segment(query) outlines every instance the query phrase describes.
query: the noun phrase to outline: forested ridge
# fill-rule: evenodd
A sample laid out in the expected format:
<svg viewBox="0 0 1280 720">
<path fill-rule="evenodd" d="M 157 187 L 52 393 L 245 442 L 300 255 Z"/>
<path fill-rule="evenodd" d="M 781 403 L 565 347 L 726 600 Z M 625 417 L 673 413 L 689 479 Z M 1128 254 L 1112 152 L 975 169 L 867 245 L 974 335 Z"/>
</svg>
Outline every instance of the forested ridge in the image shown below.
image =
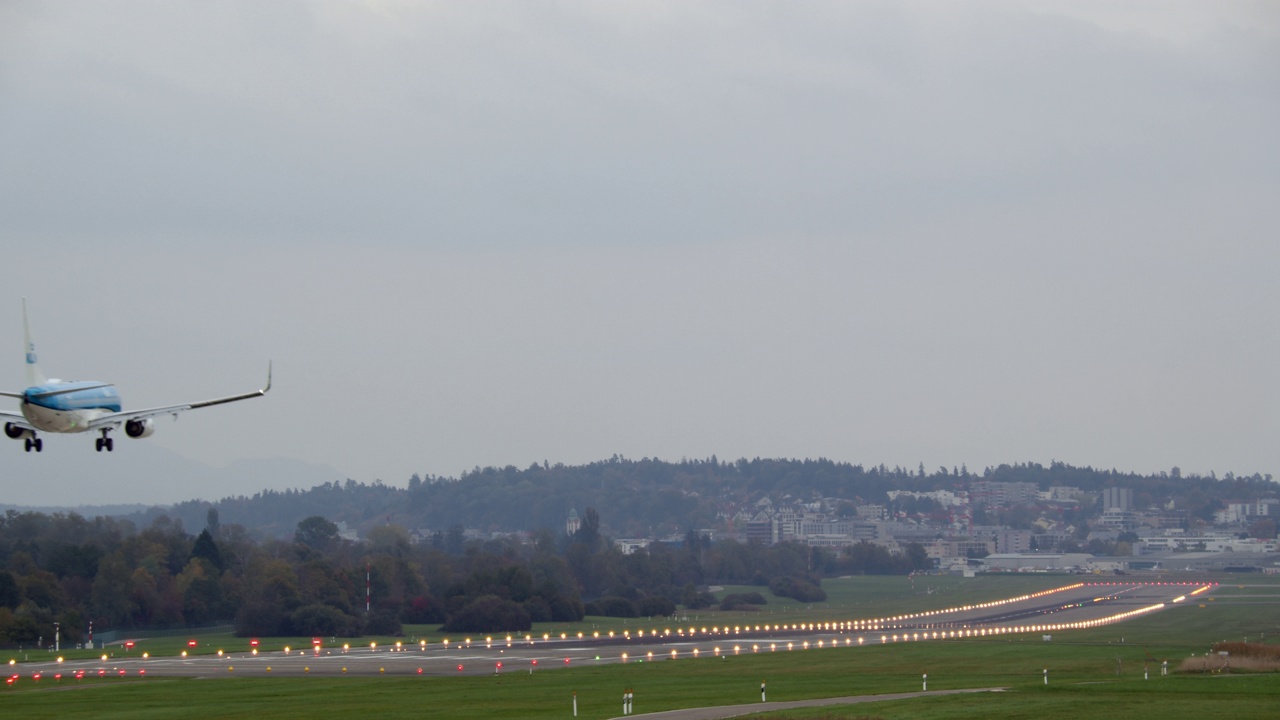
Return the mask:
<svg viewBox="0 0 1280 720">
<path fill-rule="evenodd" d="M 407 488 L 353 482 L 323 484 L 307 490 L 267 491 L 252 496 L 227 498 L 215 503 L 195 501 L 124 516 L 141 526 L 162 515 L 181 520 L 189 527 L 199 527 L 209 506 L 218 509 L 225 522 L 240 524 L 259 536 L 289 537 L 298 521 L 314 514 L 345 523 L 362 533 L 387 521 L 411 529 L 444 530 L 456 524 L 486 532 L 508 532 L 563 528 L 570 509 L 597 508 L 605 531 L 614 537 L 658 537 L 715 526 L 717 519 L 748 507 L 762 497 L 839 498 L 868 503 L 886 503 L 888 490 L 964 490 L 972 480 L 1035 483 L 1042 491 L 1054 486 L 1072 486 L 1091 494 L 1113 486 L 1133 488 L 1136 507 L 1172 502 L 1206 520 L 1229 499 L 1255 497 L 1277 489 L 1270 475 L 1185 476 L 1177 469 L 1150 475 L 1072 466 L 1061 462 L 1002 465 L 976 473 L 963 468 L 916 469 L 872 467 L 828 460 L 744 459 L 725 463 L 714 458 L 673 462 L 650 459 L 633 460 L 616 457 L 578 467 L 538 462 L 527 467 L 477 468 L 456 478 L 412 476 Z"/>
</svg>

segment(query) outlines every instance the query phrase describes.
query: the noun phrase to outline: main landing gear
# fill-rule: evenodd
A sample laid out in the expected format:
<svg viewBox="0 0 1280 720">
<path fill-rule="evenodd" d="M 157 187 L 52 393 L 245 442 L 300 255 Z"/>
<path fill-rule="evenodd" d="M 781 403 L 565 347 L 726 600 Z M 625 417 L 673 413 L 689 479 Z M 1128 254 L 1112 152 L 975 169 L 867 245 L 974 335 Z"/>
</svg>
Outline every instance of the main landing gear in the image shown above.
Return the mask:
<svg viewBox="0 0 1280 720">
<path fill-rule="evenodd" d="M 113 439 L 108 436 L 108 430 L 102 430 L 102 436 L 95 441 L 95 448 L 97 452 L 102 452 L 104 449 L 108 452 L 113 451 Z"/>
<path fill-rule="evenodd" d="M 34 429 L 24 425 L 8 422 L 3 425 L 4 435 L 15 440 L 25 440 L 25 451 L 29 453 L 33 451 L 38 452 L 42 451 L 43 444 L 41 439 L 39 439 Z"/>
</svg>

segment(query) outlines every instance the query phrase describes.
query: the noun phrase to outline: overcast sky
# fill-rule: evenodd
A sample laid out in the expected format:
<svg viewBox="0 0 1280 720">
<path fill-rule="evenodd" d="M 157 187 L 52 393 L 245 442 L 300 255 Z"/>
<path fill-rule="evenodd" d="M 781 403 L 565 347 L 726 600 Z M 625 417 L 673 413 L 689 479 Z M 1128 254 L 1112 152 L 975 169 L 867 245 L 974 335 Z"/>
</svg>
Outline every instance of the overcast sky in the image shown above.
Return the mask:
<svg viewBox="0 0 1280 720">
<path fill-rule="evenodd" d="M 1052 460 L 1125 470 L 1280 474 L 1280 312 L 1280 6 L 1273 2 L 198 2 L 7 2 L 0 4 L 0 331 L 13 339 L 3 389 L 22 389 L 20 298 L 25 296 L 46 375 L 115 382 L 128 410 L 256 389 L 273 359 L 276 385 L 266 398 L 188 413 L 143 442 L 119 438 L 113 457 L 94 457 L 92 436 L 46 436 L 42 457 L 0 437 L 0 502 L 167 501 L 223 494 L 137 464 L 137 484 L 104 483 L 90 471 L 27 483 L 50 455 L 121 465 L 145 456 L 141 443 L 216 467 L 254 458 L 298 458 L 360 481 L 404 485 L 412 473 L 454 476 L 475 466 L 651 457 L 822 457 L 871 465 L 946 467 Z"/>
</svg>

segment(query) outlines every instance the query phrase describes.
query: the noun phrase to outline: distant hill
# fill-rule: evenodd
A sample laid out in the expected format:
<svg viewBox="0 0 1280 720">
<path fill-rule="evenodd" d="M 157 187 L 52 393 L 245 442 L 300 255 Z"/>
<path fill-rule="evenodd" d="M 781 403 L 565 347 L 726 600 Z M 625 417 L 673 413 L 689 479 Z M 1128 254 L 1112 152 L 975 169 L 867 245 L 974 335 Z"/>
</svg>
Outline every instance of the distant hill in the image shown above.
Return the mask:
<svg viewBox="0 0 1280 720">
<path fill-rule="evenodd" d="M 144 512 L 151 506 L 141 504 L 99 505 L 86 505 L 70 507 L 58 505 L 44 506 L 23 506 L 7 504 L 0 504 L 0 514 L 11 510 L 21 512 L 32 512 L 48 514 L 74 512 L 85 517 L 106 516 L 121 516 Z"/>
<path fill-rule="evenodd" d="M 596 508 L 605 532 L 615 537 L 645 537 L 684 533 L 687 529 L 719 526 L 742 511 L 751 512 L 757 500 L 837 498 L 866 503 L 887 503 L 887 490 L 964 490 L 977 479 L 1035 483 L 1040 489 L 1066 484 L 1094 494 L 1109 486 L 1132 487 L 1137 507 L 1172 503 L 1199 518 L 1212 518 L 1213 511 L 1232 499 L 1274 496 L 1278 487 L 1269 476 L 1223 477 L 1182 476 L 1177 471 L 1147 475 L 1074 467 L 1063 463 L 1002 465 L 976 473 L 963 469 L 914 470 L 863 466 L 826 460 L 757 459 L 722 462 L 715 459 L 669 462 L 647 458 L 636 461 L 618 457 L 581 466 L 535 464 L 522 470 L 514 467 L 477 469 L 458 478 L 410 478 L 408 489 L 336 479 L 309 483 L 309 489 L 261 490 L 232 493 L 230 488 L 307 487 L 296 479 L 333 477 L 332 471 L 289 461 L 256 461 L 209 473 L 209 496 L 219 500 L 196 500 L 116 514 L 144 527 L 161 515 L 181 521 L 188 532 L 197 533 L 206 523 L 209 509 L 217 508 L 222 525 L 240 524 L 258 536 L 290 537 L 299 521 L 315 514 L 362 531 L 388 523 L 439 532 L 457 526 L 485 531 L 533 531 L 544 528 L 561 531 L 570 509 Z"/>
</svg>

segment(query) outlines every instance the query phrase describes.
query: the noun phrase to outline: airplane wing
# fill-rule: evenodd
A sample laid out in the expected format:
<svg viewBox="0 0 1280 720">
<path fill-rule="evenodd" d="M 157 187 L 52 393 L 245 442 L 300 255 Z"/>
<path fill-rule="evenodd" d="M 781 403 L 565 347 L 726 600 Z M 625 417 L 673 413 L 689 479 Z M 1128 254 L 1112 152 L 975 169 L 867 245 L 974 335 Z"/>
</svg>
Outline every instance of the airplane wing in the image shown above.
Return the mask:
<svg viewBox="0 0 1280 720">
<path fill-rule="evenodd" d="M 10 425 L 25 430 L 35 431 L 35 428 L 29 424 L 24 416 L 19 413 L 15 413 L 10 411 L 0 410 L 0 420 L 3 424 Z M 4 393 L 0 392 L 0 395 L 22 397 L 20 394 Z"/>
<path fill-rule="evenodd" d="M 269 363 L 267 383 L 264 387 L 253 392 L 217 398 L 204 401 L 106 414 L 92 420 L 88 424 L 89 430 L 96 430 L 105 427 L 114 427 L 131 420 L 142 419 L 168 414 L 176 415 L 185 411 L 258 397 L 266 394 L 271 389 L 272 371 Z"/>
<path fill-rule="evenodd" d="M 0 419 L 2 419 L 7 423 L 21 428 L 35 430 L 26 424 L 26 418 L 19 413 L 4 410 L 0 410 Z M 21 399 L 25 398 L 22 393 L 16 393 L 0 391 L 0 396 Z"/>
</svg>

